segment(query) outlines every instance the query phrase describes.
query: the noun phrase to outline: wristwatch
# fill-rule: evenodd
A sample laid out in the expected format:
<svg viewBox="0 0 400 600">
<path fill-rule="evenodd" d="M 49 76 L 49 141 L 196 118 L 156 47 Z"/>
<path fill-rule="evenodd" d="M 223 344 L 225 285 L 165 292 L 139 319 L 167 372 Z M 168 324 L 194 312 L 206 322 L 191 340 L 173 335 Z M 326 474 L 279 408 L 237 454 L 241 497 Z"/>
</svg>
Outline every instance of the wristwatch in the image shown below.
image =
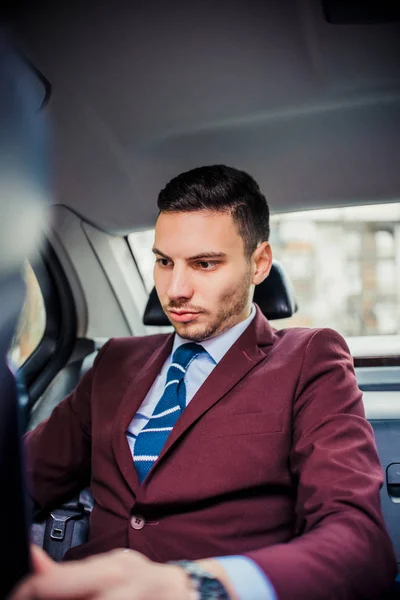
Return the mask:
<svg viewBox="0 0 400 600">
<path fill-rule="evenodd" d="M 229 600 L 229 596 L 225 588 L 218 579 L 217 579 L 196 563 L 189 561 L 184 560 L 180 561 L 174 561 L 170 563 L 182 567 L 190 578 L 193 587 L 193 591 L 197 593 L 198 600 Z"/>
</svg>

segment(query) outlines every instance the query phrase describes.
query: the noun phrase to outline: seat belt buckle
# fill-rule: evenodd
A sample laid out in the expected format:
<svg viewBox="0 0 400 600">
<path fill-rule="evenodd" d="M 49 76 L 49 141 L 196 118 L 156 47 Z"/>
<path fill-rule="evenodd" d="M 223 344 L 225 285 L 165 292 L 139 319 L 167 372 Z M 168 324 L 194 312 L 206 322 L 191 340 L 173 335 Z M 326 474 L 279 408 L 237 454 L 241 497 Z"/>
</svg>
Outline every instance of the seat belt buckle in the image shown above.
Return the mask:
<svg viewBox="0 0 400 600">
<path fill-rule="evenodd" d="M 50 537 L 54 540 L 61 541 L 64 539 L 66 531 L 66 525 L 69 520 L 74 517 L 71 515 L 56 515 L 53 513 L 49 513 L 52 520 L 51 524 L 50 533 Z"/>
</svg>

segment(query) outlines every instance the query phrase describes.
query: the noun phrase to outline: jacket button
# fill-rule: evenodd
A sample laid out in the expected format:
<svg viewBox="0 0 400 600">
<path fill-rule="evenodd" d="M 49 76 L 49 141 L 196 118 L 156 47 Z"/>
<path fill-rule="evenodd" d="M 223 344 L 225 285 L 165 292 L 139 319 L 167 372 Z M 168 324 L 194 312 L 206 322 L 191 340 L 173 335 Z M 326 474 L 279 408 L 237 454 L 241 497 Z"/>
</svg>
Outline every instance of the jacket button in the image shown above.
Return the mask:
<svg viewBox="0 0 400 600">
<path fill-rule="evenodd" d="M 146 523 L 146 521 L 144 517 L 140 515 L 133 515 L 131 518 L 130 522 L 131 526 L 134 530 L 139 530 L 143 529 Z"/>
</svg>

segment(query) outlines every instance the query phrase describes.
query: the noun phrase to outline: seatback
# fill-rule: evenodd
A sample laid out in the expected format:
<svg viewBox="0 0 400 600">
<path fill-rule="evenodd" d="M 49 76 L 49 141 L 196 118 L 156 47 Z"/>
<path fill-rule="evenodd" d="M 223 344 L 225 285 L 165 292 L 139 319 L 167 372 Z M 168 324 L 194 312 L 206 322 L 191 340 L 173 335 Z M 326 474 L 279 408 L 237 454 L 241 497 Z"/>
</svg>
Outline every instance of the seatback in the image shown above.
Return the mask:
<svg viewBox="0 0 400 600">
<path fill-rule="evenodd" d="M 21 272 L 24 259 L 33 256 L 45 224 L 45 208 L 48 200 L 47 185 L 44 167 L 45 161 L 44 145 L 45 139 L 43 115 L 38 113 L 44 97 L 43 85 L 26 63 L 11 49 L 4 31 L 0 31 L 0 353 L 0 487 L 0 513 L 2 517 L 2 558 L 0 584 L 0 597 L 4 599 L 15 584 L 29 570 L 28 536 L 27 522 L 29 517 L 26 510 L 20 443 L 20 433 L 26 399 L 22 381 L 19 381 L 18 389 L 7 356 L 25 293 Z"/>
</svg>

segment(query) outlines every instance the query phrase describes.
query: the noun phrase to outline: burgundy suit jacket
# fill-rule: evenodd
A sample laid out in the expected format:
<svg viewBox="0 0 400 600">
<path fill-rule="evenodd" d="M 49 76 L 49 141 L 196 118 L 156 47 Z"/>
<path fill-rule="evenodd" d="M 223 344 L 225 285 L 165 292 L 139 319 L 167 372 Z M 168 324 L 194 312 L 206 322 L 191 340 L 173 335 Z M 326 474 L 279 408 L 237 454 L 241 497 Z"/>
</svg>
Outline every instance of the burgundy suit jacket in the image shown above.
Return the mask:
<svg viewBox="0 0 400 600">
<path fill-rule="evenodd" d="M 362 397 L 354 374 L 352 358 L 342 337 L 332 330 L 299 328 L 275 331 L 258 309 L 255 319 L 210 374 L 179 419 L 146 481 L 140 486 L 126 439 L 125 431 L 171 351 L 173 334 L 109 340 L 99 353 L 92 369 L 85 375 L 73 393 L 55 408 L 51 416 L 26 437 L 31 495 L 41 507 L 48 507 L 90 483 L 95 504 L 91 517 L 90 538 L 87 544 L 70 550 L 68 558 L 78 558 L 120 547 L 131 547 L 160 562 L 178 559 L 194 559 L 236 554 L 246 555 L 255 561 L 268 576 L 281 600 L 314 600 L 376 598 L 394 579 L 396 568 L 395 557 L 381 514 L 379 491 L 383 480 L 371 427 L 364 415 Z M 142 529 L 134 529 L 131 524 L 132 515 L 142 515 Z"/>
</svg>

